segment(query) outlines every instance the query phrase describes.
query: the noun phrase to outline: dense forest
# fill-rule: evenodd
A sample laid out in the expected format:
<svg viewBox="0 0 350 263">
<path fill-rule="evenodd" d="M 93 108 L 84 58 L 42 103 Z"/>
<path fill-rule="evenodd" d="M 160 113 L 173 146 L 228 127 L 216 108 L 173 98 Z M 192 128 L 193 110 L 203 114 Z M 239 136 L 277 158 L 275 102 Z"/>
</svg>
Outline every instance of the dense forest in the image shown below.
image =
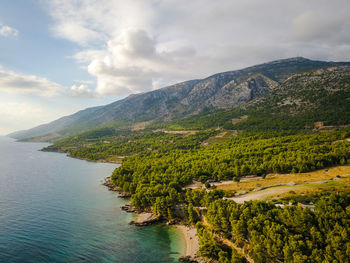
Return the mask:
<svg viewBox="0 0 350 263">
<path fill-rule="evenodd" d="M 203 146 L 201 147 L 190 144 L 184 149 L 174 148 L 169 144 L 165 144 L 172 150 L 166 151 L 147 151 L 124 159 L 121 167 L 115 170 L 112 176 L 112 180 L 125 191 L 133 194 L 133 203 L 136 207 L 145 208 L 153 206 L 161 200 L 166 203 L 162 212 L 166 215 L 169 207 L 171 210 L 181 199 L 181 188 L 195 180 L 205 182 L 209 179 L 218 180 L 229 179 L 238 180 L 243 176 L 253 174 L 263 175 L 273 172 L 304 172 L 338 164 L 347 164 L 350 160 L 350 143 L 343 139 L 349 135 L 350 129 L 334 132 L 269 137 L 270 133 L 264 133 L 252 135 L 247 134 L 234 137 L 222 143 Z"/>
<path fill-rule="evenodd" d="M 242 246 L 246 243 L 249 254 L 257 263 L 264 262 L 350 262 L 350 239 L 349 235 L 350 223 L 350 192 L 338 194 L 324 195 L 315 203 L 315 211 L 295 206 L 289 206 L 283 209 L 273 204 L 259 201 L 250 201 L 242 205 L 226 200 L 216 200 L 209 205 L 206 217 L 213 232 L 218 233 L 225 237 Z M 240 262 L 238 261 L 222 261 L 218 252 L 222 250 L 217 246 L 216 250 L 211 247 L 215 243 L 207 240 L 213 235 L 207 230 L 202 230 L 203 226 L 199 224 L 202 242 L 201 252 L 219 260 L 219 262 Z"/>
<path fill-rule="evenodd" d="M 350 254 L 350 194 L 335 191 L 312 198 L 316 210 L 304 209 L 293 205 L 282 208 L 268 202 L 256 201 L 239 204 L 225 199 L 230 193 L 212 187 L 210 182 L 230 179 L 238 183 L 244 176 L 253 175 L 263 178 L 270 173 L 303 173 L 337 165 L 350 164 L 350 132 L 350 77 L 347 67 L 299 74 L 287 79 L 268 94 L 241 107 L 227 110 L 204 109 L 201 113 L 185 118 L 166 121 L 157 120 L 140 131 L 109 125 L 59 140 L 43 150 L 67 152 L 71 156 L 91 160 L 110 161 L 117 157 L 123 160 L 121 166 L 114 171 L 111 177 L 113 183 L 132 195 L 132 205 L 139 210 L 147 210 L 169 220 L 181 220 L 190 225 L 196 225 L 199 238 L 201 255 L 222 262 L 246 262 L 248 254 L 255 262 L 349 262 Z M 184 187 L 194 181 L 201 181 L 207 189 L 190 190 Z M 292 196 L 290 200 L 306 200 L 308 196 Z M 223 239 L 234 244 L 238 250 L 223 243 Z"/>
<path fill-rule="evenodd" d="M 247 253 L 257 262 L 301 262 L 345 262 L 349 254 L 349 196 L 338 196 L 322 197 L 314 212 L 293 206 L 282 209 L 271 203 L 251 202 L 240 206 L 232 201 L 223 201 L 226 192 L 213 189 L 209 191 L 184 189 L 183 187 L 195 180 L 201 181 L 210 187 L 209 181 L 228 180 L 238 181 L 244 176 L 253 174 L 263 177 L 269 173 L 299 173 L 336 165 L 350 164 L 350 142 L 344 139 L 350 137 L 350 128 L 343 128 L 338 130 L 320 133 L 310 130 L 296 132 L 292 130 L 256 132 L 241 132 L 233 137 L 222 138 L 218 141 L 214 140 L 223 131 L 212 129 L 199 131 L 188 134 L 173 134 L 158 130 L 126 131 L 117 131 L 109 127 L 67 138 L 49 147 L 49 151 L 66 147 L 72 156 L 94 160 L 107 158 L 114 155 L 125 155 L 122 165 L 113 172 L 112 181 L 124 191 L 132 193 L 132 203 L 134 207 L 143 210 L 151 210 L 156 214 L 169 220 L 177 220 L 185 214 L 185 223 L 196 225 L 200 243 L 200 254 L 204 257 L 212 258 L 221 262 L 246 262 L 245 256 L 222 243 L 218 236 L 222 235 L 238 245 L 247 247 Z M 200 222 L 202 215 L 206 217 L 210 227 L 204 225 Z M 208 207 L 207 213 L 199 213 L 198 207 Z"/>
<path fill-rule="evenodd" d="M 70 156 L 92 160 L 105 160 L 109 157 L 116 156 L 127 156 L 143 152 L 150 152 L 154 151 L 159 152 L 165 152 L 180 149 L 187 149 L 198 148 L 201 142 L 218 132 L 214 130 L 207 130 L 198 132 L 194 135 L 185 136 L 181 134 L 166 133 L 162 131 L 153 131 L 149 130 L 143 131 L 116 131 L 111 128 L 102 128 L 96 130 L 87 132 L 73 137 L 69 137 L 59 141 L 52 145 L 43 149 L 47 151 L 62 151 L 69 152 Z"/>
</svg>

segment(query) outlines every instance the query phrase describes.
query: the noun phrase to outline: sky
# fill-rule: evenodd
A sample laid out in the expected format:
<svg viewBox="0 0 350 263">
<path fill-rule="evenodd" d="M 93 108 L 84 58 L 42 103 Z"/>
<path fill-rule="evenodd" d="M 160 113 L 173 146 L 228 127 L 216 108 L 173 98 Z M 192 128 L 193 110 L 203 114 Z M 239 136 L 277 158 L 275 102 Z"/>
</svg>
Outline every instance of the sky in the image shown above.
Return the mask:
<svg viewBox="0 0 350 263">
<path fill-rule="evenodd" d="M 65 0 L 0 0 L 0 134 L 31 128 L 88 107 L 107 104 L 132 94 L 150 91 L 185 80 L 203 78 L 218 72 L 233 70 L 278 59 L 300 56 L 316 60 L 339 61 L 350 61 L 350 0 L 215 0 Z"/>
</svg>

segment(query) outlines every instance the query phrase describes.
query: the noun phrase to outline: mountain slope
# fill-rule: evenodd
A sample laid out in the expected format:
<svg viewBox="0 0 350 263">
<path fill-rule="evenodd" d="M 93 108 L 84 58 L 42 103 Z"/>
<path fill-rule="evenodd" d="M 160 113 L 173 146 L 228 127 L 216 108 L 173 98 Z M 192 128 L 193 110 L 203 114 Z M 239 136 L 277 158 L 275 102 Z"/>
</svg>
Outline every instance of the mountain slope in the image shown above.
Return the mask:
<svg viewBox="0 0 350 263">
<path fill-rule="evenodd" d="M 12 133 L 7 136 L 17 139 L 22 139 L 51 134 L 53 137 L 55 133 L 64 129 L 71 126 L 77 125 L 82 122 L 90 116 L 94 114 L 98 109 L 103 107 L 95 107 L 82 110 L 74 114 L 67 116 L 61 118 L 52 122 L 38 126 L 28 130 L 19 131 Z"/>
<path fill-rule="evenodd" d="M 314 71 L 297 74 L 289 78 L 267 95 L 259 98 L 245 105 L 249 116 L 246 120 L 233 125 L 238 129 L 259 129 L 264 130 L 296 128 L 301 129 L 306 127 L 313 128 L 315 122 L 320 122 L 319 125 L 333 125 L 337 126 L 350 124 L 350 66 L 338 66 Z"/>
<path fill-rule="evenodd" d="M 314 61 L 299 57 L 275 61 L 239 70 L 220 73 L 201 80 L 193 80 L 180 83 L 157 90 L 145 93 L 133 95 L 105 106 L 90 108 L 80 111 L 72 115 L 61 118 L 48 124 L 46 124 L 24 131 L 16 132 L 8 135 L 17 139 L 23 139 L 47 135 L 51 137 L 58 137 L 73 134 L 96 127 L 100 125 L 106 125 L 116 121 L 139 122 L 153 120 L 169 120 L 182 117 L 189 116 L 199 113 L 205 109 L 230 109 L 246 103 L 267 93 L 275 88 L 287 79 L 297 73 L 324 68 L 337 65 L 344 65 L 348 63 L 342 63 Z"/>
<path fill-rule="evenodd" d="M 325 107 L 339 110 L 350 105 L 350 66 L 340 66 L 336 67 L 331 67 L 314 71 L 297 74 L 293 75 L 276 88 L 274 91 L 267 95 L 258 99 L 250 104 L 260 111 L 282 112 L 291 114 L 292 115 L 302 112 L 315 111 Z"/>
<path fill-rule="evenodd" d="M 313 128 L 315 122 L 321 122 L 327 126 L 331 125 L 336 126 L 346 125 L 350 124 L 350 66 L 330 66 L 330 67 L 319 69 L 312 71 L 296 74 L 286 79 L 263 96 L 259 96 L 255 99 L 243 104 L 237 108 L 222 110 L 217 110 L 213 112 L 207 111 L 197 115 L 175 119 L 171 121 L 155 124 L 152 128 L 158 128 L 182 130 L 191 129 L 195 130 L 212 128 L 217 127 L 223 127 L 227 129 L 251 131 L 283 131 L 302 130 L 306 128 Z M 328 127 L 328 129 L 334 129 L 335 127 Z M 327 129 L 326 126 L 321 129 Z"/>
</svg>

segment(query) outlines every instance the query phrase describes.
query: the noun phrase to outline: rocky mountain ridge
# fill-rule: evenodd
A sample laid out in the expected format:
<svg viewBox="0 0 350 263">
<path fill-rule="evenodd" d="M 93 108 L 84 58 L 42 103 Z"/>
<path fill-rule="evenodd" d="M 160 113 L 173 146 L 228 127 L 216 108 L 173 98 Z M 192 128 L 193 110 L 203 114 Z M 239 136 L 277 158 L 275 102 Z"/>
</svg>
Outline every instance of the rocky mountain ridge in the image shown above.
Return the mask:
<svg viewBox="0 0 350 263">
<path fill-rule="evenodd" d="M 350 65 L 350 63 L 342 62 L 331 62 L 315 61 L 299 57 L 287 59 L 279 60 L 239 70 L 220 73 L 216 74 L 204 79 L 187 81 L 156 90 L 140 94 L 134 94 L 108 105 L 85 109 L 69 116 L 63 117 L 55 121 L 25 131 L 21 131 L 10 134 L 9 136 L 18 139 L 25 139 L 40 136 L 47 136 L 51 138 L 69 135 L 114 122 L 137 122 L 157 120 L 169 120 L 194 115 L 206 109 L 229 109 L 242 105 L 262 96 L 279 86 L 279 84 L 296 74 L 313 70 L 318 70 L 333 66 L 346 65 Z"/>
</svg>

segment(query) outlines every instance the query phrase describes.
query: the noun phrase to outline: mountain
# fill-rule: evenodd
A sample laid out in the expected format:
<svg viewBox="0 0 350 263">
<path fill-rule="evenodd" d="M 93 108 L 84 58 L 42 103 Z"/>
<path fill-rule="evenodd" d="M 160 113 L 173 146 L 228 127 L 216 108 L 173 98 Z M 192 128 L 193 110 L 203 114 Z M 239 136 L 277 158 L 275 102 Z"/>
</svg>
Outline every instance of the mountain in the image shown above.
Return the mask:
<svg viewBox="0 0 350 263">
<path fill-rule="evenodd" d="M 234 129 L 247 130 L 282 130 L 293 129 L 316 128 L 315 124 L 317 124 L 319 129 L 331 129 L 350 124 L 350 66 L 337 66 L 296 74 L 288 78 L 271 92 L 259 98 L 244 105 L 245 110 L 244 114 L 249 115 L 247 119 L 234 125 Z"/>
<path fill-rule="evenodd" d="M 275 88 L 274 91 L 267 95 L 259 98 L 253 102 L 246 104 L 255 108 L 256 111 L 265 112 L 294 115 L 305 113 L 309 113 L 318 111 L 319 114 L 328 110 L 331 110 L 344 113 L 350 107 L 350 66 L 338 66 L 336 67 L 330 67 L 313 71 L 296 74 L 290 77 L 280 85 Z"/>
<path fill-rule="evenodd" d="M 149 92 L 131 95 L 126 98 L 104 106 L 89 108 L 78 112 L 72 115 L 64 117 L 50 123 L 41 125 L 31 129 L 10 134 L 9 136 L 18 139 L 26 139 L 41 136 L 45 139 L 49 139 L 73 134 L 103 125 L 114 123 L 115 126 L 120 126 L 131 123 L 158 120 L 167 120 L 194 115 L 201 112 L 205 109 L 228 109 L 236 107 L 249 102 L 266 94 L 273 90 L 289 78 L 296 74 L 322 69 L 334 66 L 350 65 L 350 63 L 342 62 L 333 62 L 315 61 L 299 57 L 287 59 L 279 60 L 239 70 L 220 73 L 216 74 L 204 79 L 187 81 Z"/>
</svg>

